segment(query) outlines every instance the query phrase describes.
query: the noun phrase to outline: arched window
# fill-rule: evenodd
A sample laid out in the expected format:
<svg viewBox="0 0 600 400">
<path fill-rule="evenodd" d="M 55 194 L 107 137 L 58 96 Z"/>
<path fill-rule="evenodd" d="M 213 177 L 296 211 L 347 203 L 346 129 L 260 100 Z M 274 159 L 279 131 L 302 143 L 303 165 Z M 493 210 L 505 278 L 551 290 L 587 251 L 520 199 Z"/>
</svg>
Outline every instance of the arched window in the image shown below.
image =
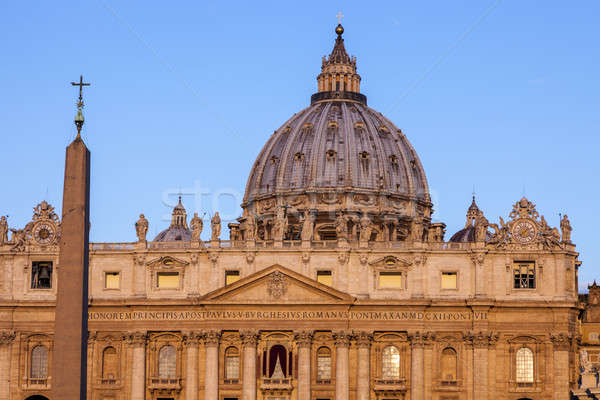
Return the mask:
<svg viewBox="0 0 600 400">
<path fill-rule="evenodd" d="M 174 346 L 170 345 L 165 345 L 159 350 L 158 371 L 159 378 L 176 378 L 176 351 Z"/>
<path fill-rule="evenodd" d="M 118 372 L 118 359 L 116 349 L 113 347 L 106 347 L 103 352 L 102 361 L 102 380 L 112 380 L 117 378 Z"/>
<path fill-rule="evenodd" d="M 317 380 L 327 380 L 331 379 L 331 352 L 329 348 L 325 347 L 320 347 L 317 352 Z"/>
<path fill-rule="evenodd" d="M 30 379 L 47 379 L 48 352 L 47 348 L 42 345 L 38 345 L 32 349 L 31 354 L 31 358 Z"/>
<path fill-rule="evenodd" d="M 269 368 L 268 372 L 270 378 L 277 378 L 279 379 L 287 377 L 287 351 L 285 347 L 281 345 L 274 345 L 269 352 Z"/>
<path fill-rule="evenodd" d="M 382 379 L 400 379 L 400 357 L 398 348 L 394 346 L 388 346 L 383 349 L 382 370 Z"/>
<path fill-rule="evenodd" d="M 442 352 L 441 365 L 442 377 L 442 381 L 447 382 L 455 382 L 457 379 L 457 356 L 456 352 L 453 348 L 447 347 Z"/>
<path fill-rule="evenodd" d="M 532 350 L 528 348 L 524 347 L 519 349 L 516 353 L 516 379 L 517 383 L 534 383 L 534 356 Z"/>
<path fill-rule="evenodd" d="M 225 352 L 225 379 L 239 379 L 240 358 L 238 349 L 235 347 L 228 347 Z"/>
</svg>

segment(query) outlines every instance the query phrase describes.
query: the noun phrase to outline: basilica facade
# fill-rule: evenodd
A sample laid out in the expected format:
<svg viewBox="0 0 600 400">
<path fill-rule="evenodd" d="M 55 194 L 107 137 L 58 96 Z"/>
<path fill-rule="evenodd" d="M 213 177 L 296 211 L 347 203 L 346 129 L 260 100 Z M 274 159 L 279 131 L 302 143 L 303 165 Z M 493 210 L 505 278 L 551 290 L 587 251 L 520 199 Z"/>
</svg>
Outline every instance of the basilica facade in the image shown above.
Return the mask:
<svg viewBox="0 0 600 400">
<path fill-rule="evenodd" d="M 579 387 L 582 304 L 578 296 L 577 272 L 580 265 L 566 215 L 558 228 L 550 227 L 533 202 L 523 197 L 506 206 L 506 217 L 490 223 L 473 198 L 467 209 L 464 229 L 445 238 L 446 225 L 432 222 L 433 207 L 423 166 L 404 133 L 381 114 L 367 106 L 367 98 L 361 91 L 356 59 L 346 54 L 342 26 L 338 24 L 333 52 L 324 58 L 310 106 L 291 117 L 268 140 L 250 171 L 240 219 L 228 225 L 229 241 L 217 213 L 207 224 L 195 214 L 191 219 L 181 201 L 173 210 L 171 225 L 154 238 L 147 238 L 149 222 L 142 213 L 135 224 L 136 240 L 128 243 L 89 243 L 89 280 L 87 398 L 95 400 L 510 400 L 565 400 Z M 0 400 L 51 399 L 53 380 L 54 311 L 62 274 L 58 248 L 62 223 L 52 205 L 44 201 L 35 207 L 31 222 L 23 227 L 10 227 L 5 217 L 0 222 Z M 210 241 L 201 241 L 201 231 L 210 231 Z"/>
</svg>

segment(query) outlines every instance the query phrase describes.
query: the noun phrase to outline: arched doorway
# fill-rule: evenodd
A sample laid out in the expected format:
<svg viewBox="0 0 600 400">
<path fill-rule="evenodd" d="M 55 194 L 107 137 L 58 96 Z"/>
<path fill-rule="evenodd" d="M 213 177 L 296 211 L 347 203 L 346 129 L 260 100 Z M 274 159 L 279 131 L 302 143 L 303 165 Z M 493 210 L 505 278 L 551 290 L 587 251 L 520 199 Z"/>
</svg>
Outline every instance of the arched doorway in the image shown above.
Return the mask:
<svg viewBox="0 0 600 400">
<path fill-rule="evenodd" d="M 31 396 L 26 398 L 25 400 L 50 400 L 46 397 L 41 395 L 33 395 Z"/>
</svg>

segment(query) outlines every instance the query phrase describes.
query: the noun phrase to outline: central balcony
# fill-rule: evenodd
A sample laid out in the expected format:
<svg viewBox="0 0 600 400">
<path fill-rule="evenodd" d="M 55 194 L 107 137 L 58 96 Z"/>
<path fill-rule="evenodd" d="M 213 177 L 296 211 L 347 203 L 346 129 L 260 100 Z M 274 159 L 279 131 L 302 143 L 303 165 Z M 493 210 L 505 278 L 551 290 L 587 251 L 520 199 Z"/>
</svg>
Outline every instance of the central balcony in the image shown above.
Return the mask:
<svg viewBox="0 0 600 400">
<path fill-rule="evenodd" d="M 260 389 L 263 391 L 278 391 L 291 392 L 293 387 L 292 382 L 292 378 L 288 377 L 284 378 L 262 378 L 260 382 Z"/>
</svg>

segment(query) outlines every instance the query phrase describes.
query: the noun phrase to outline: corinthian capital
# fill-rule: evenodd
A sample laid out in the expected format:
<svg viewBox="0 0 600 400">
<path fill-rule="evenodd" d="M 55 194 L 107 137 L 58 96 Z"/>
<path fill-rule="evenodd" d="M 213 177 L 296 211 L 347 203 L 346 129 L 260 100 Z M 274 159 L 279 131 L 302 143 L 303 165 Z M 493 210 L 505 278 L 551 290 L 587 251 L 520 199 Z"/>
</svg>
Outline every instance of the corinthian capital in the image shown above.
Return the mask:
<svg viewBox="0 0 600 400">
<path fill-rule="evenodd" d="M 569 350 L 569 349 L 571 342 L 571 337 L 568 335 L 564 333 L 559 333 L 557 334 L 550 334 L 550 339 L 552 343 L 555 350 L 560 350 L 564 351 Z"/>
<path fill-rule="evenodd" d="M 333 339 L 334 337 L 336 347 L 348 347 L 350 343 L 351 336 L 349 332 L 343 331 L 338 331 L 333 334 Z"/>
<path fill-rule="evenodd" d="M 202 334 L 194 331 L 187 331 L 189 332 L 185 332 L 183 337 L 185 345 L 188 346 L 193 346 L 198 345 L 200 341 L 202 338 Z"/>
<path fill-rule="evenodd" d="M 2 330 L 4 331 L 0 331 L 0 345 L 9 345 L 13 342 L 16 337 L 16 333 L 14 331 L 6 330 Z"/>
<path fill-rule="evenodd" d="M 408 337 L 411 343 L 412 347 L 423 347 L 424 345 L 424 339 L 423 335 L 420 331 L 416 331 L 414 332 L 409 334 Z"/>
<path fill-rule="evenodd" d="M 221 332 L 216 330 L 209 330 L 204 333 L 204 340 L 205 346 L 217 346 L 219 343 L 221 335 Z"/>
<path fill-rule="evenodd" d="M 355 339 L 357 347 L 360 348 L 369 348 L 373 339 L 373 334 L 369 332 L 365 331 L 360 331 L 358 332 L 354 332 L 353 335 Z"/>
<path fill-rule="evenodd" d="M 257 345 L 259 337 L 258 332 L 254 330 L 243 330 L 245 331 L 240 331 L 240 336 L 242 343 L 243 346 L 248 347 L 254 347 Z"/>
<path fill-rule="evenodd" d="M 133 332 L 129 332 L 123 336 L 127 344 L 134 346 L 141 346 L 145 345 L 147 337 L 147 336 L 146 332 L 137 331 Z"/>
<path fill-rule="evenodd" d="M 295 334 L 295 339 L 298 346 L 299 347 L 308 347 L 311 345 L 313 337 L 312 331 L 308 331 L 304 330 L 300 331 Z"/>
</svg>

